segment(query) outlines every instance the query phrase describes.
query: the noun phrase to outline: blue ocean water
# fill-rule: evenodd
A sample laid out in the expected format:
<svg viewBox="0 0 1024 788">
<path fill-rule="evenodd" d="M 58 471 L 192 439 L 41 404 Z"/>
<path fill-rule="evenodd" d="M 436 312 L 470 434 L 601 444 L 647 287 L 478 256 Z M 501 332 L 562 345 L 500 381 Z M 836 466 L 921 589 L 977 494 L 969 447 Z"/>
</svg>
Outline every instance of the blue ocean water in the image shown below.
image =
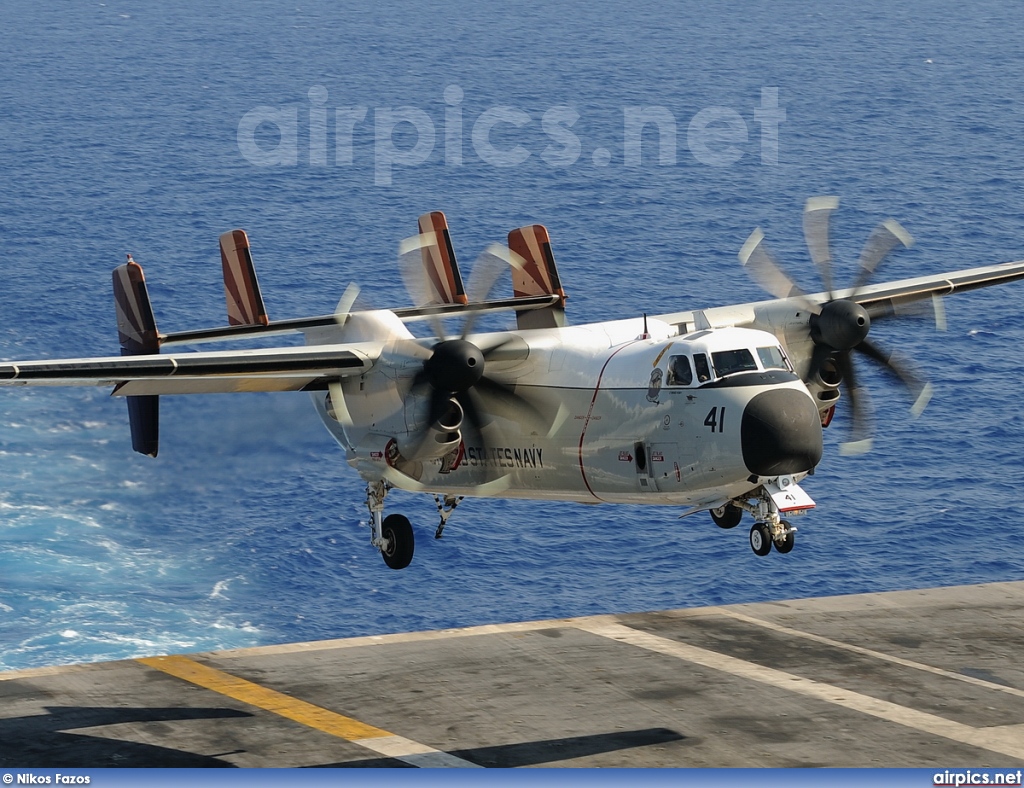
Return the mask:
<svg viewBox="0 0 1024 788">
<path fill-rule="evenodd" d="M 395 247 L 425 210 L 445 210 L 463 265 L 511 228 L 539 221 L 549 227 L 574 323 L 761 299 L 738 265 L 735 253 L 756 224 L 804 287 L 819 289 L 802 241 L 800 210 L 809 195 L 841 195 L 832 239 L 841 274 L 852 280 L 855 258 L 873 225 L 892 214 L 918 241 L 885 265 L 880 278 L 893 279 L 1024 258 L 1024 171 L 1018 143 L 1024 123 L 1024 6 L 1009 2 L 863 2 L 847 8 L 803 3 L 569 2 L 556 4 L 253 2 L 4 2 L 0 43 L 0 357 L 64 357 L 117 353 L 109 271 L 129 252 L 145 267 L 159 325 L 166 332 L 225 322 L 216 237 L 234 226 L 248 229 L 271 318 L 328 313 L 351 280 L 378 306 L 408 304 L 395 267 Z M 910 321 L 878 325 L 872 337 L 914 358 L 933 380 L 937 394 L 922 419 L 912 421 L 905 396 L 865 368 L 878 422 L 874 453 L 839 458 L 843 416 L 826 432 L 826 460 L 805 486 L 819 508 L 801 521 L 797 550 L 759 560 L 746 545 L 746 527 L 723 533 L 704 515 L 680 521 L 672 509 L 478 500 L 464 502 L 441 541 L 430 539 L 436 517 L 431 499 L 394 492 L 387 503 L 417 525 L 417 554 L 409 570 L 390 572 L 369 546 L 363 488 L 301 394 L 164 398 L 161 455 L 155 462 L 131 452 L 124 403 L 97 389 L 0 390 L 0 669 L 492 622 L 1024 578 L 1019 490 L 1024 486 L 1024 428 L 1019 393 L 1024 356 L 1024 284 L 947 298 L 948 332 Z M 675 124 L 675 146 L 646 126 L 641 159 L 633 164 L 625 117 L 644 110 Z M 764 111 L 778 96 L 777 158 Z M 284 163 L 257 165 L 246 146 Z M 493 119 L 488 148 L 473 137 Z M 265 120 L 240 137 L 245 117 Z"/>
</svg>

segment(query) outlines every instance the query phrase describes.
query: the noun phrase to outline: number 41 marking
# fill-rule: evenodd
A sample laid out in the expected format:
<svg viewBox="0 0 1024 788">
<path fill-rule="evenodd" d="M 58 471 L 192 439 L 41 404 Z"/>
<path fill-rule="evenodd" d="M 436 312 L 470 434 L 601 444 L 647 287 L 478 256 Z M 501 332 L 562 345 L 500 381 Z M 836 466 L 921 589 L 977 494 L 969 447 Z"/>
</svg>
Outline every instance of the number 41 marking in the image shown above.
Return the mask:
<svg viewBox="0 0 1024 788">
<path fill-rule="evenodd" d="M 704 421 L 704 425 L 710 428 L 713 433 L 717 431 L 720 433 L 724 432 L 725 407 L 721 408 L 719 413 L 719 407 L 713 407 L 707 415 Z"/>
</svg>

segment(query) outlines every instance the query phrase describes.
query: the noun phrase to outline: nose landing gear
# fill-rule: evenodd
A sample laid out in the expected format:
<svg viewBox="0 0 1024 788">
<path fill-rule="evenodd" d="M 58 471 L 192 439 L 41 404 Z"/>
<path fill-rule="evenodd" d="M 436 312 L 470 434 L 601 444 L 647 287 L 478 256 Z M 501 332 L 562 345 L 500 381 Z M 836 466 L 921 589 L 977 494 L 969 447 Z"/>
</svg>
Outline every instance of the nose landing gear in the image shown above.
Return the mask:
<svg viewBox="0 0 1024 788">
<path fill-rule="evenodd" d="M 711 511 L 712 520 L 722 528 L 731 528 L 738 524 L 743 511 L 749 512 L 756 520 L 749 533 L 750 546 L 754 553 L 761 557 L 770 554 L 773 544 L 777 552 L 784 554 L 791 552 L 795 545 L 795 534 L 797 530 L 789 521 L 781 518 L 779 506 L 774 499 L 772 489 L 778 485 L 770 483 L 759 488 L 751 494 L 753 501 L 736 499 L 722 507 Z M 797 486 L 790 481 L 780 488 L 791 490 Z M 798 515 L 804 510 L 797 510 Z"/>
<path fill-rule="evenodd" d="M 796 528 L 787 521 L 780 519 L 778 523 L 778 531 L 774 533 L 772 527 L 769 523 L 763 522 L 755 523 L 750 530 L 750 545 L 755 554 L 759 556 L 765 556 L 770 552 L 773 545 L 779 553 L 789 553 L 795 545 L 795 536 Z"/>
</svg>

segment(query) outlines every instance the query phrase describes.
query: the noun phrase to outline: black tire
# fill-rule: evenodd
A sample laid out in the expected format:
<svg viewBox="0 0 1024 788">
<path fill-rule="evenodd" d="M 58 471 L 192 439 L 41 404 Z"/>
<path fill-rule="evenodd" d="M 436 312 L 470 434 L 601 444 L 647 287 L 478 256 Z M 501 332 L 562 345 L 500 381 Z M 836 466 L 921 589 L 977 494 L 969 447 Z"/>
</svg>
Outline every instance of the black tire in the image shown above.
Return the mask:
<svg viewBox="0 0 1024 788">
<path fill-rule="evenodd" d="M 730 529 L 735 527 L 741 522 L 743 510 L 731 504 L 727 504 L 717 509 L 710 510 L 710 514 L 712 519 L 717 526 L 724 529 Z"/>
<path fill-rule="evenodd" d="M 795 544 L 795 531 L 790 530 L 786 535 L 782 541 L 775 541 L 774 544 L 775 549 L 780 553 L 785 554 L 791 552 Z M 783 525 L 787 528 L 789 528 L 789 523 L 783 520 Z"/>
<path fill-rule="evenodd" d="M 771 535 L 771 529 L 764 523 L 756 523 L 751 527 L 750 534 L 750 544 L 754 553 L 759 556 L 766 556 L 771 550 L 773 541 Z"/>
<path fill-rule="evenodd" d="M 412 527 L 409 520 L 401 514 L 393 514 L 386 517 L 382 524 L 382 535 L 387 544 L 381 551 L 383 559 L 388 567 L 395 570 L 403 569 L 409 565 L 412 559 L 414 551 L 414 537 Z"/>
</svg>

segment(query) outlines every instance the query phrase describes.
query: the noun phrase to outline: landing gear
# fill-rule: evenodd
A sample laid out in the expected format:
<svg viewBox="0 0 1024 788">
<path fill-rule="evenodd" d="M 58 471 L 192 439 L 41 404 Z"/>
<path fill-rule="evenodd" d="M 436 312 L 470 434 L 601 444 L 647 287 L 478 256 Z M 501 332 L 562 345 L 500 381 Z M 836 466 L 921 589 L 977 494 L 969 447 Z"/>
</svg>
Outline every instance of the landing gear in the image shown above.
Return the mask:
<svg viewBox="0 0 1024 788">
<path fill-rule="evenodd" d="M 733 527 L 738 521 L 742 511 L 747 511 L 757 520 L 750 530 L 750 545 L 756 555 L 765 556 L 769 554 L 773 545 L 777 552 L 784 554 L 791 552 L 795 545 L 795 534 L 797 529 L 787 520 L 782 519 L 778 508 L 770 494 L 762 487 L 750 496 L 757 499 L 752 502 L 738 498 L 720 509 L 711 511 L 712 519 L 721 527 Z M 736 510 L 735 521 L 730 525 L 730 509 Z"/>
<path fill-rule="evenodd" d="M 795 544 L 795 535 L 796 529 L 788 521 L 780 519 L 775 527 L 765 522 L 755 523 L 750 532 L 750 543 L 753 550 L 758 556 L 766 556 L 770 552 L 773 544 L 777 552 L 784 554 L 791 552 Z"/>
<path fill-rule="evenodd" d="M 395 570 L 402 569 L 408 566 L 412 559 L 414 550 L 414 538 L 410 521 L 401 514 L 393 514 L 385 518 L 382 525 L 382 531 L 383 543 L 380 549 L 384 561 L 388 567 Z"/>
<path fill-rule="evenodd" d="M 717 526 L 724 529 L 734 528 L 741 522 L 743 510 L 731 504 L 727 504 L 719 508 L 710 510 L 711 518 Z"/>
<path fill-rule="evenodd" d="M 414 538 L 412 528 L 408 519 L 401 515 L 393 514 L 383 519 L 384 500 L 391 486 L 385 480 L 368 483 L 366 504 L 370 512 L 371 544 L 379 550 L 387 566 L 393 569 L 402 569 L 408 566 L 411 561 L 414 550 Z"/>
<path fill-rule="evenodd" d="M 749 536 L 751 548 L 757 556 L 766 556 L 771 551 L 772 541 L 771 530 L 767 524 L 763 523 L 755 523 L 751 528 Z"/>
<path fill-rule="evenodd" d="M 443 497 L 434 494 L 434 498 L 440 518 L 440 522 L 435 532 L 435 539 L 441 539 L 447 522 L 460 502 L 464 500 L 464 496 L 457 496 L 447 495 Z"/>
<path fill-rule="evenodd" d="M 795 530 L 788 521 L 782 520 L 780 522 L 785 531 L 781 538 L 776 537 L 773 541 L 776 550 L 780 553 L 789 553 L 793 548 L 795 544 Z"/>
</svg>

